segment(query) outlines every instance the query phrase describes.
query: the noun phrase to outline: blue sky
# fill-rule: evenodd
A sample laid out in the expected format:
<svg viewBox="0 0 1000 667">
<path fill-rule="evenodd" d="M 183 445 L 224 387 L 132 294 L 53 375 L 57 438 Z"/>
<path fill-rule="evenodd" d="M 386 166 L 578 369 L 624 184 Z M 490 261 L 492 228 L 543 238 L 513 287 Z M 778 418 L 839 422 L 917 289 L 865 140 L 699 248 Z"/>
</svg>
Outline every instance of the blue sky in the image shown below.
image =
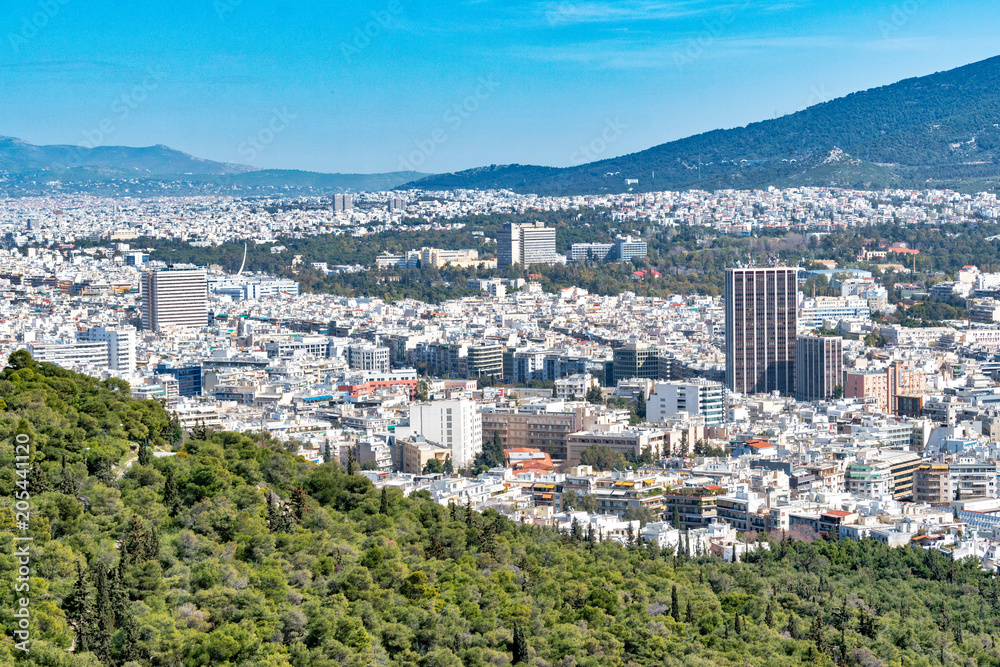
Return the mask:
<svg viewBox="0 0 1000 667">
<path fill-rule="evenodd" d="M 411 167 L 431 173 L 492 164 L 518 163 L 563 166 L 629 153 L 695 133 L 765 119 L 857 91 L 999 55 L 1000 16 L 992 2 L 912 0 L 736 0 L 732 1 L 576 0 L 353 1 L 173 0 L 169 3 L 86 0 L 7 0 L 0 12 L 0 133 L 36 143 L 145 146 L 160 143 L 206 158 L 267 168 L 294 168 L 333 172 L 386 172 Z"/>
</svg>

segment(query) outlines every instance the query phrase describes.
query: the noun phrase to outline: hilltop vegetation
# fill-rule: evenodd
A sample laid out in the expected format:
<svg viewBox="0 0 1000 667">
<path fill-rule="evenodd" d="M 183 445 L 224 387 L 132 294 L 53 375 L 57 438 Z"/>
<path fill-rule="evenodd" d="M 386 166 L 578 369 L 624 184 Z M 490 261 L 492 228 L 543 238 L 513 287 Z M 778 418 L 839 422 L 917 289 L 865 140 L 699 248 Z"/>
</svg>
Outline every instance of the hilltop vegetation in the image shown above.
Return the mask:
<svg viewBox="0 0 1000 667">
<path fill-rule="evenodd" d="M 0 569 L 8 582 L 15 577 L 13 504 L 13 435 L 26 432 L 36 444 L 32 489 L 30 606 L 33 616 L 31 652 L 22 653 L 12 643 L 14 591 L 7 585 L 0 594 L 0 663 L 16 665 L 232 665 L 286 667 L 403 666 L 444 667 L 685 665 L 1000 665 L 1000 587 L 995 577 L 936 553 L 910 549 L 890 550 L 879 543 L 776 542 L 745 564 L 728 564 L 710 557 L 684 558 L 647 546 L 624 547 L 514 523 L 491 510 L 481 513 L 435 504 L 424 491 L 405 499 L 396 492 L 377 492 L 366 478 L 332 464 L 309 465 L 266 436 L 198 432 L 177 446 L 176 456 L 152 457 L 144 451 L 121 477 L 106 473 L 145 440 L 166 446 L 176 435 L 169 415 L 156 403 L 130 400 L 125 386 L 76 375 L 18 353 L 0 376 L 2 487 Z"/>
</svg>

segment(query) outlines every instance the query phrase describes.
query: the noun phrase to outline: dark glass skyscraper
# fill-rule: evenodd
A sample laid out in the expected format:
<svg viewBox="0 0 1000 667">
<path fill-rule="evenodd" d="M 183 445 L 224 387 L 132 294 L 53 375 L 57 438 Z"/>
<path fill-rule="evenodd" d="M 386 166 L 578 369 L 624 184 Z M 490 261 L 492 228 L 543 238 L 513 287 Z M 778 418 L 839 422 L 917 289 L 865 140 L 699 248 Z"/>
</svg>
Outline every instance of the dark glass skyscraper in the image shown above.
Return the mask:
<svg viewBox="0 0 1000 667">
<path fill-rule="evenodd" d="M 834 397 L 836 387 L 843 386 L 842 340 L 838 337 L 808 336 L 798 336 L 796 343 L 796 399 L 800 401 L 825 401 Z"/>
<path fill-rule="evenodd" d="M 746 394 L 768 393 L 777 391 L 785 395 L 793 395 L 795 388 L 795 371 L 797 323 L 797 269 L 785 267 L 766 267 L 762 268 L 734 268 L 726 270 L 725 290 L 726 328 L 726 383 L 730 391 Z"/>
</svg>

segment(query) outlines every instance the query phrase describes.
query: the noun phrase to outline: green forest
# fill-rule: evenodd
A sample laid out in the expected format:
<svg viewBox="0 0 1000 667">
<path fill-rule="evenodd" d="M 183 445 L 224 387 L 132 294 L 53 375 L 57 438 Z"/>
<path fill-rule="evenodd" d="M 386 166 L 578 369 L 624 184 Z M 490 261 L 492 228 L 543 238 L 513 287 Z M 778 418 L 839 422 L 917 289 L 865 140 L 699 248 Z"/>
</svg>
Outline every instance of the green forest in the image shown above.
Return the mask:
<svg viewBox="0 0 1000 667">
<path fill-rule="evenodd" d="M 704 555 L 689 559 L 645 544 L 597 543 L 589 530 L 562 535 L 549 528 L 517 524 L 494 511 L 438 505 L 424 492 L 378 491 L 351 467 L 309 464 L 266 436 L 205 431 L 183 434 L 159 403 L 131 400 L 125 383 L 76 375 L 17 352 L 1 375 L 0 570 L 8 583 L 17 577 L 14 536 L 31 535 L 30 593 L 17 593 L 7 584 L 0 595 L 0 664 L 60 666 L 108 665 L 324 667 L 362 666 L 487 667 L 830 665 L 1000 665 L 1000 583 L 973 563 L 952 561 L 939 553 L 906 548 L 891 550 L 877 542 L 792 542 L 772 534 L 770 547 L 735 565 Z M 15 522 L 15 436 L 32 441 L 30 529 L 25 534 Z M 14 645 L 16 596 L 30 597 L 31 640 L 26 653 Z"/>
</svg>

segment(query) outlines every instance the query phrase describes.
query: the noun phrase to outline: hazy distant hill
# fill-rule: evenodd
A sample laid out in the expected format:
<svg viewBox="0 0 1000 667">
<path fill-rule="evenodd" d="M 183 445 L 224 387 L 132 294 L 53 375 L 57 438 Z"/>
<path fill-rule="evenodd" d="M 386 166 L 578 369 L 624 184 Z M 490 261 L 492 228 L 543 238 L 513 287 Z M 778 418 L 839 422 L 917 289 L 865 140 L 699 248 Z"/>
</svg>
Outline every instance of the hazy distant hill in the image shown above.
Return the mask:
<svg viewBox="0 0 1000 667">
<path fill-rule="evenodd" d="M 861 92 L 821 104 L 794 114 L 733 129 L 712 131 L 625 156 L 565 169 L 518 165 L 494 166 L 428 177 L 413 185 L 427 189 L 471 188 L 476 189 L 503 188 L 547 194 L 616 192 L 700 188 L 713 189 L 775 186 L 830 185 L 876 188 L 888 186 L 925 187 L 929 185 L 975 188 L 1000 186 L 1000 56 L 956 69 Z M 637 179 L 638 184 L 627 184 L 626 179 Z"/>
<path fill-rule="evenodd" d="M 88 148 L 64 145 L 36 146 L 15 138 L 0 137 L 0 173 L 0 193 L 27 194 L 58 191 L 140 195 L 163 194 L 232 194 L 255 195 L 280 194 L 313 194 L 349 190 L 360 191 L 389 190 L 427 175 L 416 172 L 405 172 L 382 174 L 329 174 L 290 170 L 260 170 L 246 165 L 230 164 L 201 159 L 162 145 L 138 148 L 117 146 Z"/>
</svg>

